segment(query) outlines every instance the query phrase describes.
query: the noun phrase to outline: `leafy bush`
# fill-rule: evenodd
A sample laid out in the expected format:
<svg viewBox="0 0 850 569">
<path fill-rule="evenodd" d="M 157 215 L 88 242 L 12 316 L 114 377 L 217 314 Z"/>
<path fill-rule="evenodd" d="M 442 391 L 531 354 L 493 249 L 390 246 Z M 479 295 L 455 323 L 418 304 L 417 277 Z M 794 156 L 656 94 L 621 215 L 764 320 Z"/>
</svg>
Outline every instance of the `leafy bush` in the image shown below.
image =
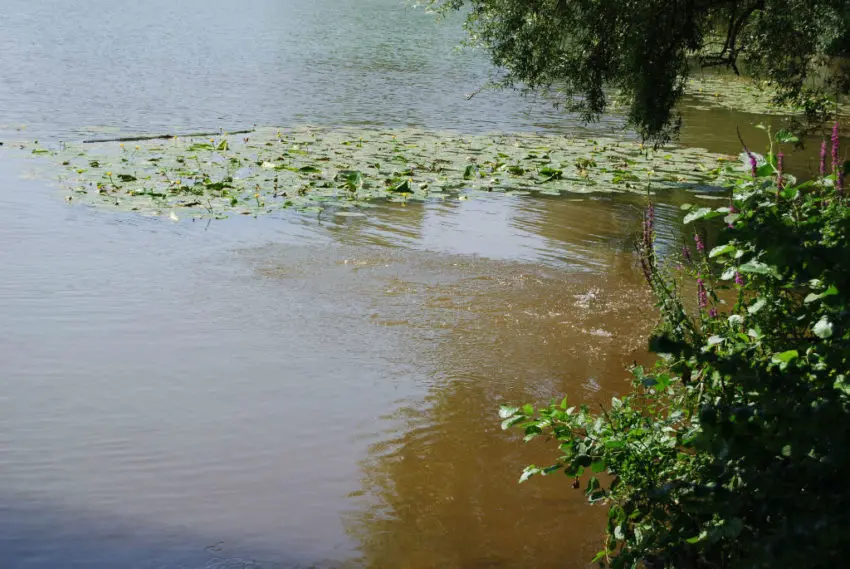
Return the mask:
<svg viewBox="0 0 850 569">
<path fill-rule="evenodd" d="M 528 440 L 545 435 L 558 441 L 561 456 L 548 468 L 528 466 L 520 479 L 561 471 L 583 483 L 588 501 L 609 505 L 606 544 L 594 560 L 611 567 L 730 568 L 841 567 L 850 559 L 850 419 L 850 311 L 850 216 L 844 192 L 836 129 L 834 136 L 831 173 L 822 150 L 822 177 L 801 184 L 782 171 L 782 155 L 769 154 L 763 161 L 748 153 L 753 171 L 735 184 L 728 207 L 689 209 L 685 222 L 695 227 L 693 246 L 684 248 L 677 269 L 657 258 L 654 245 L 652 204 L 648 208 L 638 249 L 646 278 L 657 295 L 662 320 L 649 345 L 660 356 L 653 369 L 633 368 L 633 392 L 598 413 L 585 406 L 569 407 L 566 400 L 537 409 L 502 407 L 503 428 L 522 428 Z M 707 251 L 697 226 L 722 217 L 721 242 Z"/>
</svg>

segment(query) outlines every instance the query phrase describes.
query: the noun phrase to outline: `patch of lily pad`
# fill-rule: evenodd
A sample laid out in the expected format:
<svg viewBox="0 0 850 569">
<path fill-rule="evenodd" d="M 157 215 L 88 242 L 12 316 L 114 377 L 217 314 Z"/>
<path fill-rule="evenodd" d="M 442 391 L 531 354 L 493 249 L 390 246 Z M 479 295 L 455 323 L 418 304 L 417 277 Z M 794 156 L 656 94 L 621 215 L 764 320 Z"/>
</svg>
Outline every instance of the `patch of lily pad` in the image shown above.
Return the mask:
<svg viewBox="0 0 850 569">
<path fill-rule="evenodd" d="M 247 134 L 68 144 L 54 150 L 35 145 L 25 149 L 58 167 L 60 183 L 70 201 L 178 219 L 187 218 L 219 218 L 234 214 L 261 215 L 291 208 L 310 211 L 330 210 L 338 215 L 358 215 L 375 200 L 398 202 L 465 199 L 481 192 L 500 192 L 513 195 L 554 195 L 611 192 L 638 192 L 675 188 L 706 192 L 722 187 L 737 167 L 737 159 L 691 148 L 668 147 L 656 151 L 633 142 L 601 138 L 573 138 L 537 133 L 472 135 L 411 129 L 315 128 L 304 127 L 292 129 L 261 128 Z"/>
<path fill-rule="evenodd" d="M 685 102 L 689 107 L 699 110 L 709 110 L 719 107 L 735 111 L 766 115 L 793 115 L 802 114 L 803 110 L 784 105 L 779 105 L 774 102 L 777 91 L 766 82 L 758 82 L 750 78 L 728 74 L 709 73 L 690 77 L 685 93 L 690 97 Z M 841 102 L 838 106 L 839 115 L 850 115 L 850 106 Z"/>
</svg>

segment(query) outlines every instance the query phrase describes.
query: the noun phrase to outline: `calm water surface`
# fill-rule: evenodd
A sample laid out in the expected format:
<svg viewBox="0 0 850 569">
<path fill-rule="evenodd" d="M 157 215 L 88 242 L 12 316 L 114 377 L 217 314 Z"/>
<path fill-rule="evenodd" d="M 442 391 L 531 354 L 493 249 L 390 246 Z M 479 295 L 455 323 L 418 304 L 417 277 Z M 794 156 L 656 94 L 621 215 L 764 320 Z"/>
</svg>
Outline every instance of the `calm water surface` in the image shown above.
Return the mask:
<svg viewBox="0 0 850 569">
<path fill-rule="evenodd" d="M 653 312 L 631 257 L 631 235 L 640 219 L 641 200 L 629 198 L 536 199 L 504 196 L 443 204 L 377 207 L 366 220 L 331 222 L 304 215 L 180 224 L 66 205 L 50 183 L 29 175 L 36 163 L 0 146 L 0 383 L 0 567 L 11 569 L 263 567 L 452 568 L 583 567 L 598 548 L 602 509 L 585 507 L 582 496 L 559 478 L 516 485 L 523 464 L 547 461 L 553 449 L 525 445 L 499 430 L 495 409 L 503 402 L 545 401 L 554 396 L 601 402 L 627 388 L 624 364 L 646 357 L 641 347 Z M 0 138 L 80 139 L 94 134 L 243 128 L 256 124 L 376 124 L 479 131 L 541 129 L 576 133 L 582 127 L 538 101 L 486 91 L 468 102 L 463 97 L 487 79 L 488 67 L 478 55 L 452 50 L 461 33 L 456 22 L 438 26 L 425 14 L 392 0 L 105 1 L 5 0 L 0 21 Z M 730 153 L 736 150 L 724 133 L 759 118 L 713 110 L 691 116 L 683 142 Z M 677 244 L 680 195 L 667 195 L 659 207 L 663 246 Z M 620 131 L 617 117 L 589 127 L 592 132 Z"/>
</svg>

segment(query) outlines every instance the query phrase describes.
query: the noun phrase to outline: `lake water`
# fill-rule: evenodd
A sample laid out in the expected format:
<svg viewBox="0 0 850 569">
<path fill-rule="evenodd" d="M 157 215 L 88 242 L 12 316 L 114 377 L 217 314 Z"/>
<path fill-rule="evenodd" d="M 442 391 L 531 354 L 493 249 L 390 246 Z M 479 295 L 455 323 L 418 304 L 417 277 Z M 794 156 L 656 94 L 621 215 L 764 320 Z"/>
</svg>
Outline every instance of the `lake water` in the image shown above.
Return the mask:
<svg viewBox="0 0 850 569">
<path fill-rule="evenodd" d="M 11 569 L 367 567 L 372 568 L 582 568 L 599 548 L 604 510 L 585 506 L 582 495 L 559 477 L 516 485 L 522 466 L 547 461 L 555 449 L 522 443 L 498 429 L 497 405 L 563 396 L 599 403 L 628 388 L 625 364 L 646 358 L 643 341 L 655 315 L 635 265 L 630 241 L 641 217 L 641 199 L 630 197 L 533 198 L 504 196 L 424 205 L 381 205 L 366 218 L 328 221 L 305 215 L 181 224 L 65 204 L 52 184 L 32 174 L 37 165 L 7 145 L 0 147 L 0 387 L 0 567 Z M 490 69 L 480 54 L 453 50 L 462 33 L 456 20 L 437 25 L 429 15 L 392 0 L 107 1 L 5 0 L 0 24 L 0 139 L 75 140 L 112 133 L 178 132 L 301 124 L 403 126 L 476 132 L 503 130 L 622 133 L 616 116 L 586 128 L 534 98 L 489 91 L 464 99 L 485 81 Z M 758 117 L 714 110 L 687 112 L 683 143 L 736 153 L 735 124 L 749 134 Z M 678 205 L 686 196 L 670 194 L 658 205 L 662 246 L 679 242 Z"/>
</svg>

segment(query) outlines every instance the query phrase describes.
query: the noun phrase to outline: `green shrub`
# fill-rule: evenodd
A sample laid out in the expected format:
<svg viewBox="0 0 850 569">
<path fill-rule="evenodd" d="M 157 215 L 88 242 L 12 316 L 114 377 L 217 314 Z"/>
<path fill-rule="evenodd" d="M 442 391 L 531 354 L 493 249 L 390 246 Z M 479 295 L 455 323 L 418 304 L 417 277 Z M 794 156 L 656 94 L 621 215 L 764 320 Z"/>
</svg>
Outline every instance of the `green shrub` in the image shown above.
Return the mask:
<svg viewBox="0 0 850 569">
<path fill-rule="evenodd" d="M 560 457 L 548 468 L 528 466 L 520 479 L 561 471 L 583 483 L 588 501 L 610 507 L 604 548 L 593 560 L 615 568 L 836 568 L 850 564 L 850 397 L 850 311 L 850 217 L 844 193 L 835 132 L 832 171 L 802 184 L 782 172 L 782 157 L 769 154 L 763 162 L 751 154 L 752 173 L 735 183 L 728 207 L 689 209 L 685 222 L 695 229 L 695 247 L 686 247 L 676 269 L 656 258 L 653 230 L 654 210 L 649 205 L 638 249 L 644 272 L 658 299 L 662 319 L 649 347 L 660 356 L 653 369 L 633 368 L 634 391 L 598 413 L 585 406 L 569 407 L 566 400 L 535 410 L 531 406 L 502 408 L 503 428 L 522 428 L 527 440 L 544 435 L 559 443 Z M 720 243 L 707 251 L 696 226 L 720 217 L 725 225 Z"/>
</svg>

